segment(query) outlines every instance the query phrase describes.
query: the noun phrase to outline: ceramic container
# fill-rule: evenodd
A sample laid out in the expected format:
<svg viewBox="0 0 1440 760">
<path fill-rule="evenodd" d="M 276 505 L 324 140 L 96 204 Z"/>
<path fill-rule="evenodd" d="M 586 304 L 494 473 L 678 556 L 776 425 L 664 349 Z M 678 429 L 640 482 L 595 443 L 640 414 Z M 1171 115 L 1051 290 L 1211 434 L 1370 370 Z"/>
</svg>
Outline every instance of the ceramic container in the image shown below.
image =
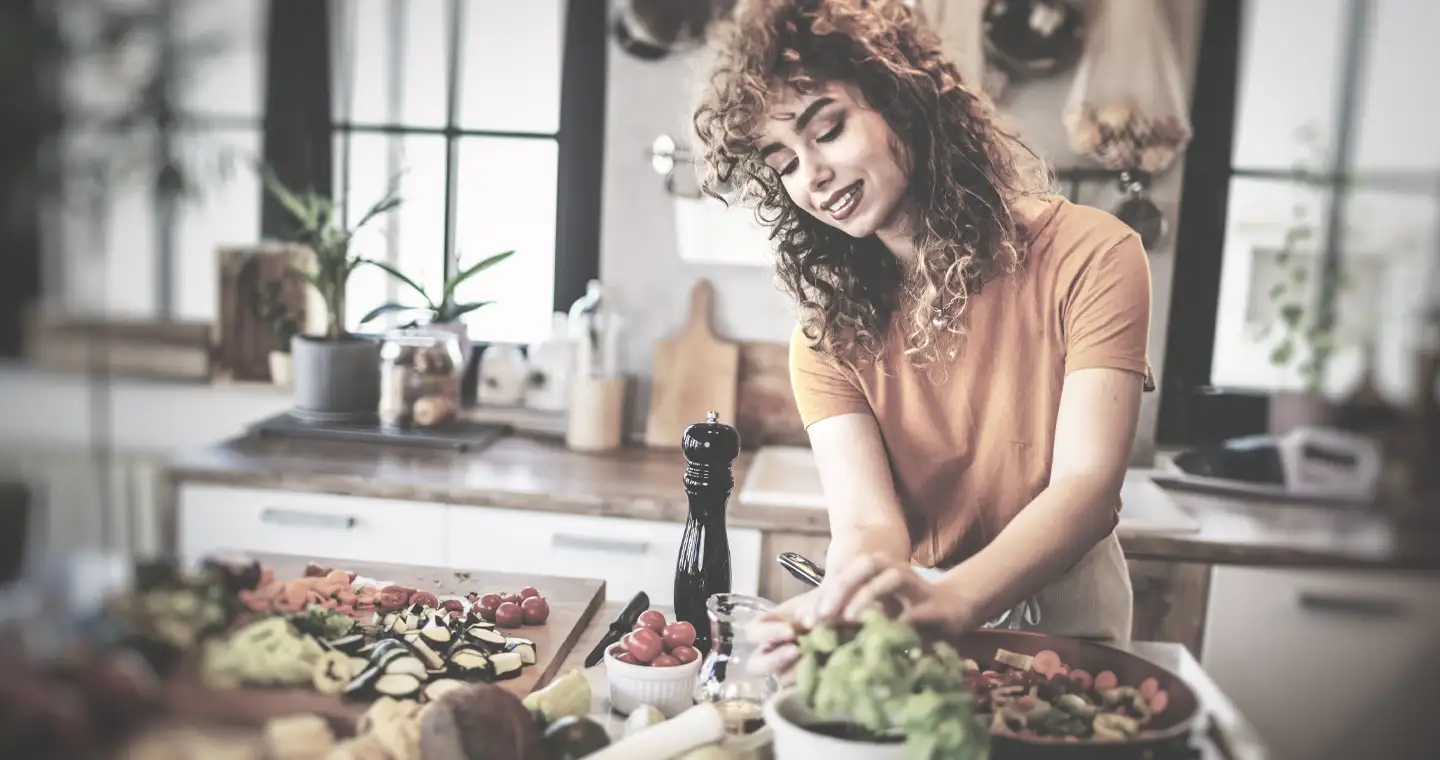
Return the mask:
<svg viewBox="0 0 1440 760">
<path fill-rule="evenodd" d="M 624 663 L 614 658 L 613 654 L 621 644 L 617 643 L 606 650 L 604 658 L 611 705 L 615 711 L 627 716 L 640 705 L 648 704 L 657 708 L 668 719 L 680 714 L 694 705 L 693 693 L 698 677 L 701 661 L 697 659 L 683 665 L 668 667 L 654 667 Z"/>
</svg>

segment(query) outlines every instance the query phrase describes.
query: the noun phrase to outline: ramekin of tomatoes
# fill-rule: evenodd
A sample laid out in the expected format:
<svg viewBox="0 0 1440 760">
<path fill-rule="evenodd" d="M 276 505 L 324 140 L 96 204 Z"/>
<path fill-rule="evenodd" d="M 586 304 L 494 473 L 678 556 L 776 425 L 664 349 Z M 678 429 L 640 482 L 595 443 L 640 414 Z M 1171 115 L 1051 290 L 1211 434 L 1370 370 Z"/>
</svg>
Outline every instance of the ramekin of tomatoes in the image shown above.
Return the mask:
<svg viewBox="0 0 1440 760">
<path fill-rule="evenodd" d="M 605 662 L 611 705 L 615 711 L 627 715 L 641 705 L 653 705 L 667 717 L 672 717 L 693 705 L 693 693 L 700 667 L 700 653 L 694 648 L 695 632 L 693 625 L 685 621 L 667 621 L 663 613 L 652 609 L 641 613 L 633 629 L 606 651 Z"/>
</svg>

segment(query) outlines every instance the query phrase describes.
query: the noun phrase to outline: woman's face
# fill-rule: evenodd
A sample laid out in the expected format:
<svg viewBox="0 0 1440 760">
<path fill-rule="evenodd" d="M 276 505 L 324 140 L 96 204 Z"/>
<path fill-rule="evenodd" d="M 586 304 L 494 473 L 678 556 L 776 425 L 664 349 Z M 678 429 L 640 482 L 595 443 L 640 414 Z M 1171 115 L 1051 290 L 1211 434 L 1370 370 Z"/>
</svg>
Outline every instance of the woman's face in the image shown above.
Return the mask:
<svg viewBox="0 0 1440 760">
<path fill-rule="evenodd" d="M 895 135 L 882 115 L 862 103 L 858 89 L 848 83 L 831 83 L 810 94 L 800 94 L 791 89 L 773 105 L 762 128 L 760 139 L 762 159 L 777 172 L 792 202 L 816 218 L 858 239 L 897 227 L 908 178 Z"/>
</svg>

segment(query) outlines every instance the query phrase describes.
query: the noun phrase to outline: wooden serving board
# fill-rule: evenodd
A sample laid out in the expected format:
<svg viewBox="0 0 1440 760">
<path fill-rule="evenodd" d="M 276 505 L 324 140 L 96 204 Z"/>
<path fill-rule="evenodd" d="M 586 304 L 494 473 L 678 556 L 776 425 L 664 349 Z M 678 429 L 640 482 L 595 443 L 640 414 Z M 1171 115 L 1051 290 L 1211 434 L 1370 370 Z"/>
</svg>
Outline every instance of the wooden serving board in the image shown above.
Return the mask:
<svg viewBox="0 0 1440 760">
<path fill-rule="evenodd" d="M 520 697 L 551 682 L 605 600 L 605 582 L 601 580 L 433 568 L 282 555 L 251 554 L 280 579 L 301 578 L 308 562 L 441 595 L 514 591 L 533 585 L 549 603 L 550 615 L 545 625 L 504 629 L 507 634 L 535 641 L 536 664 L 525 666 L 519 676 L 496 684 Z M 339 736 L 352 735 L 354 722 L 372 703 L 345 701 L 338 695 L 326 695 L 308 688 L 248 688 L 229 690 L 207 690 L 193 677 L 175 677 L 166 686 L 166 703 L 172 715 L 202 724 L 260 727 L 274 717 L 310 712 L 325 717 Z"/>
<path fill-rule="evenodd" d="M 736 425 L 736 418 L 740 357 L 740 344 L 718 338 L 711 323 L 714 289 L 707 280 L 698 280 L 692 288 L 688 322 L 676 336 L 655 342 L 651 395 L 645 434 L 646 446 L 661 448 L 679 448 L 685 427 L 706 420 L 707 411 L 717 411 L 719 423 Z"/>
</svg>

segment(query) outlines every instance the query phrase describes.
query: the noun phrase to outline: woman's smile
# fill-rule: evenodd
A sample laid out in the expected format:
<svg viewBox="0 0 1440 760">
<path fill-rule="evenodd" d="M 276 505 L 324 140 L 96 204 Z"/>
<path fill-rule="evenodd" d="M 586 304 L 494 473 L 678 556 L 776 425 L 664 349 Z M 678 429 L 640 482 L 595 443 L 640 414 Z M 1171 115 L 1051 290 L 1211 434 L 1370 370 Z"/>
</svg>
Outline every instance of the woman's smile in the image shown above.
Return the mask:
<svg viewBox="0 0 1440 760">
<path fill-rule="evenodd" d="M 851 216 L 859 206 L 863 193 L 863 181 L 857 181 L 831 195 L 830 199 L 820 207 L 836 221 L 843 221 Z"/>
</svg>

